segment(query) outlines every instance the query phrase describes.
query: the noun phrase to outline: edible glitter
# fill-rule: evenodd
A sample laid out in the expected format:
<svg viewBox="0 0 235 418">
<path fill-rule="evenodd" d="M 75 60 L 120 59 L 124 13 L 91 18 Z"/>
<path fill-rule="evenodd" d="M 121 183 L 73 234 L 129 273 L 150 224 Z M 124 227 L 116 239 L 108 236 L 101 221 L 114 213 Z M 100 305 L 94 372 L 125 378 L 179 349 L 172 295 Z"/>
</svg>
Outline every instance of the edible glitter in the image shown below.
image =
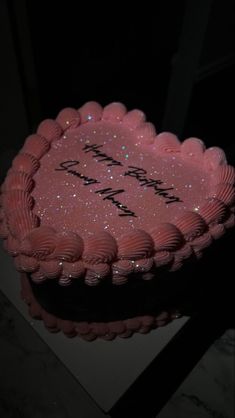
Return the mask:
<svg viewBox="0 0 235 418">
<path fill-rule="evenodd" d="M 83 237 L 92 235 L 97 231 L 104 230 L 112 234 L 116 237 L 129 232 L 134 228 L 149 230 L 161 222 L 173 222 L 187 210 L 198 211 L 207 195 L 210 182 L 210 175 L 195 166 L 189 166 L 177 155 L 167 155 L 163 158 L 142 146 L 135 136 L 135 130 L 130 130 L 121 124 L 116 125 L 107 121 L 94 122 L 83 124 L 77 128 L 66 132 L 66 142 L 64 138 L 54 141 L 49 152 L 41 158 L 40 167 L 34 177 L 35 187 L 32 193 L 35 200 L 34 213 L 38 213 L 43 225 L 49 225 L 60 231 L 75 231 Z M 124 175 L 130 166 L 139 167 L 144 173 L 146 179 L 161 180 L 160 187 L 168 189 L 168 193 L 179 197 L 184 203 L 178 202 L 167 204 L 164 198 L 155 193 L 154 188 L 143 185 L 134 177 Z M 98 161 L 100 158 L 92 158 L 91 153 L 84 153 L 83 149 L 85 144 L 94 144 L 101 145 L 100 149 L 106 156 L 111 157 L 121 165 L 110 165 L 111 160 Z M 64 170 L 54 171 L 64 161 L 74 161 L 78 161 L 76 166 L 70 168 L 89 178 L 96 179 L 97 183 L 86 185 L 84 180 Z M 94 192 L 107 189 L 114 193 L 112 202 L 110 195 Z M 122 211 L 126 208 L 134 213 L 136 217 L 127 215 Z"/>
</svg>

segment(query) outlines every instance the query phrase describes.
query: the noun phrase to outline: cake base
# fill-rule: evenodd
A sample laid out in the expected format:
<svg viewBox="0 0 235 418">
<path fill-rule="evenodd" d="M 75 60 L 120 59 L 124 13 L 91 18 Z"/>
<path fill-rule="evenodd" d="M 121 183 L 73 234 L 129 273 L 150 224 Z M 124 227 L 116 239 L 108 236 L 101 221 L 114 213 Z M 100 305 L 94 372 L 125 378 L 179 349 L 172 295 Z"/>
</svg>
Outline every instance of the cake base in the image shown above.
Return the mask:
<svg viewBox="0 0 235 418">
<path fill-rule="evenodd" d="M 74 280 L 70 286 L 61 286 L 57 280 L 48 280 L 40 284 L 34 283 L 28 274 L 21 274 L 22 297 L 29 306 L 29 313 L 34 318 L 42 319 L 47 329 L 52 332 L 63 331 L 65 335 L 72 337 L 77 335 L 90 341 L 98 337 L 108 340 L 112 340 L 116 337 L 128 337 L 137 332 L 146 333 L 158 327 L 163 326 L 182 315 L 192 316 L 200 311 L 204 315 L 219 309 L 223 316 L 233 306 L 232 297 L 232 278 L 231 274 L 233 261 L 230 253 L 234 242 L 234 233 L 228 233 L 220 242 L 216 241 L 205 253 L 200 261 L 190 260 L 183 268 L 176 272 L 170 273 L 163 271 L 150 281 L 143 281 L 138 275 L 134 275 L 128 283 L 118 286 L 113 286 L 110 281 L 105 281 L 94 287 L 86 285 L 83 281 Z M 218 251 L 221 244 L 224 251 Z M 220 284 L 223 277 L 223 285 Z"/>
<path fill-rule="evenodd" d="M 49 281 L 45 282 L 40 285 L 33 283 L 29 275 L 21 274 L 21 293 L 22 299 L 29 305 L 29 313 L 33 318 L 43 320 L 45 327 L 51 332 L 56 332 L 63 331 L 66 336 L 70 337 L 79 336 L 88 341 L 94 340 L 98 337 L 102 338 L 106 340 L 111 340 L 118 336 L 124 338 L 132 336 L 135 332 L 146 333 L 154 329 L 165 325 L 181 315 L 168 296 L 168 303 L 163 297 L 164 293 L 163 290 L 156 295 L 153 288 L 156 287 L 156 281 L 152 281 L 144 283 L 136 278 L 130 285 L 114 286 L 106 284 L 94 288 L 78 282 L 74 282 L 72 286 L 63 289 L 56 281 Z M 165 281 L 164 286 L 166 291 L 167 284 Z"/>
</svg>

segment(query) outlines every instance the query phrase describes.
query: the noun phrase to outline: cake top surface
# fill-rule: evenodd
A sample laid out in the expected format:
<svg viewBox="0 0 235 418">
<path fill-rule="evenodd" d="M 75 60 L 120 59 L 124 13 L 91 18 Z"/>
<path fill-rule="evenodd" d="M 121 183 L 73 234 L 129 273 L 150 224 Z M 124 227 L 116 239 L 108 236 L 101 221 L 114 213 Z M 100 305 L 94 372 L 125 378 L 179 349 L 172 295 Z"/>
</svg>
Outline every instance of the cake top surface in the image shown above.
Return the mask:
<svg viewBox="0 0 235 418">
<path fill-rule="evenodd" d="M 208 195 L 211 181 L 211 176 L 199 163 L 191 165 L 189 161 L 183 159 L 175 153 L 160 156 L 158 152 L 150 145 L 144 147 L 139 142 L 135 131 L 123 125 L 117 127 L 115 123 L 104 121 L 84 124 L 62 136 L 59 140 L 53 142 L 50 151 L 41 159 L 40 168 L 34 176 L 35 186 L 32 194 L 35 201 L 34 211 L 39 217 L 44 225 L 50 225 L 61 231 L 72 231 L 78 233 L 84 238 L 103 230 L 109 232 L 116 238 L 131 231 L 136 227 L 148 231 L 162 222 L 174 222 L 187 210 L 198 211 Z"/>
<path fill-rule="evenodd" d="M 2 187 L 1 232 L 7 250 L 14 256 L 17 267 L 22 271 L 31 272 L 36 281 L 42 281 L 49 277 L 57 278 L 65 285 L 75 278 L 85 275 L 88 284 L 97 284 L 102 277 L 111 276 L 116 283 L 124 283 L 130 273 L 138 269 L 147 274 L 155 267 L 166 265 L 173 270 L 181 266 L 184 260 L 194 253 L 199 256 L 202 249 L 209 245 L 213 239 L 222 235 L 227 228 L 234 225 L 234 168 L 228 165 L 223 151 L 216 147 L 206 149 L 201 139 L 190 138 L 181 143 L 175 135 L 167 132 L 157 134 L 153 125 L 145 120 L 145 115 L 139 110 L 127 111 L 124 105 L 115 102 L 103 108 L 97 102 L 87 102 L 79 111 L 69 108 L 62 110 L 55 120 L 45 120 L 39 125 L 37 133 L 29 136 L 20 152 L 15 158 Z"/>
</svg>

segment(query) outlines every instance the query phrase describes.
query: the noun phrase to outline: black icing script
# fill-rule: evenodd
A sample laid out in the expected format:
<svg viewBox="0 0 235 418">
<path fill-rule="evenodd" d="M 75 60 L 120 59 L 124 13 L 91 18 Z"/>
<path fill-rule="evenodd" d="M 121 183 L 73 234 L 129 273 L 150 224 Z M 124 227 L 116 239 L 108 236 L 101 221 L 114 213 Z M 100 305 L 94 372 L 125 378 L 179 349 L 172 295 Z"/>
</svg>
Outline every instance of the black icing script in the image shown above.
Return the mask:
<svg viewBox="0 0 235 418">
<path fill-rule="evenodd" d="M 165 188 L 163 187 L 159 187 L 160 184 L 161 186 L 164 182 L 162 180 L 149 178 L 146 177 L 147 171 L 141 168 L 133 166 L 128 166 L 128 171 L 124 173 L 124 176 L 128 176 L 136 178 L 136 179 L 140 184 L 140 186 L 144 186 L 150 188 L 150 187 L 154 189 L 154 193 L 157 195 L 161 196 L 162 198 L 167 199 L 165 203 L 169 205 L 169 204 L 177 202 L 182 202 L 182 201 L 179 197 L 172 195 L 169 191 L 175 189 L 172 187 Z"/>
<path fill-rule="evenodd" d="M 85 144 L 83 151 L 86 153 L 92 152 L 93 153 L 92 157 L 94 158 L 99 162 L 107 161 L 107 166 L 123 166 L 123 164 L 104 153 L 100 150 L 103 146 L 104 145 L 90 144 Z"/>
<path fill-rule="evenodd" d="M 139 167 L 133 166 L 128 166 L 128 171 L 123 172 L 123 176 L 127 176 L 135 178 L 141 187 L 152 188 L 155 194 L 165 199 L 165 204 L 168 205 L 174 203 L 183 202 L 181 199 L 170 192 L 175 187 L 163 187 L 164 182 L 159 179 L 147 178 L 147 171 Z M 126 216 L 137 217 L 134 211 L 130 210 L 127 206 L 123 205 L 117 198 L 118 195 L 125 193 L 125 189 L 114 189 L 110 187 L 98 189 L 93 191 L 104 199 L 102 200 L 108 200 L 122 212 L 117 215 L 122 216 Z M 55 168 L 56 171 L 64 171 L 82 180 L 84 186 L 99 184 L 102 183 L 95 178 L 87 176 L 77 170 L 77 167 L 80 162 L 77 160 L 67 160 L 69 161 L 64 161 L 59 164 L 59 168 Z M 91 144 L 85 144 L 82 150 L 86 153 L 91 153 L 93 158 L 98 162 L 105 162 L 108 167 L 115 166 L 124 166 L 121 162 L 116 160 L 112 157 L 101 151 L 103 145 Z M 75 165 L 76 169 L 74 169 Z"/>
<path fill-rule="evenodd" d="M 100 195 L 107 195 L 102 199 L 105 200 L 110 200 L 112 204 L 113 204 L 119 209 L 125 213 L 119 214 L 119 216 L 128 216 L 137 217 L 135 213 L 127 208 L 128 207 L 122 204 L 117 200 L 113 197 L 121 193 L 125 192 L 125 190 L 123 189 L 114 190 L 111 188 L 106 188 L 99 190 L 95 191 L 95 193 L 97 193 Z"/>
<path fill-rule="evenodd" d="M 75 160 L 70 160 L 60 163 L 60 168 L 56 168 L 55 171 L 66 171 L 71 174 L 79 178 L 84 181 L 84 186 L 100 183 L 101 182 L 96 179 L 94 179 L 84 175 L 78 171 L 70 168 L 76 166 L 79 164 L 79 161 Z"/>
<path fill-rule="evenodd" d="M 99 190 L 93 191 L 101 196 L 104 195 L 103 200 L 108 200 L 122 212 L 124 212 L 119 214 L 119 216 L 126 216 L 137 217 L 134 211 L 129 210 L 127 206 L 123 205 L 120 201 L 115 199 L 114 196 L 118 195 L 126 191 L 124 189 L 120 189 L 116 190 L 111 188 L 105 188 Z M 90 177 L 86 176 L 78 171 L 70 168 L 78 165 L 80 161 L 74 160 L 70 160 L 60 163 L 60 168 L 57 168 L 54 170 L 59 171 L 66 171 L 70 174 L 75 176 L 79 178 L 84 181 L 83 185 L 85 186 L 100 183 L 98 180 Z"/>
</svg>

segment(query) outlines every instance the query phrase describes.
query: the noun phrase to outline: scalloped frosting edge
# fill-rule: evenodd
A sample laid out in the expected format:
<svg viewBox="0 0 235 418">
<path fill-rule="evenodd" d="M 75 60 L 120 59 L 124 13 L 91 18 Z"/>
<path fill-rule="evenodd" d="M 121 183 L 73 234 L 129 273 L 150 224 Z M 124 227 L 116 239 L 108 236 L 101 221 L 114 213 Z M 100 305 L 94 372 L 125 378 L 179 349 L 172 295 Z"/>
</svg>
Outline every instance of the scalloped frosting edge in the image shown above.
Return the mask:
<svg viewBox="0 0 235 418">
<path fill-rule="evenodd" d="M 111 103 L 103 108 L 98 102 L 87 102 L 80 109 L 66 108 L 59 112 L 56 120 L 48 119 L 41 122 L 36 133 L 27 137 L 23 147 L 13 161 L 12 165 L 1 188 L 2 193 L 0 205 L 0 235 L 4 240 L 4 247 L 14 257 L 16 267 L 19 271 L 31 273 L 34 282 L 40 282 L 49 278 L 59 279 L 60 285 L 67 286 L 75 279 L 82 279 L 90 286 L 98 285 L 102 280 L 111 276 L 114 284 L 124 284 L 132 272 L 142 272 L 146 279 L 155 274 L 158 267 L 165 265 L 171 271 L 179 269 L 184 261 L 194 253 L 197 257 L 205 247 L 209 235 L 211 240 L 219 238 L 229 228 L 234 226 L 235 182 L 235 169 L 228 164 L 223 150 L 217 147 L 213 147 L 206 150 L 203 141 L 197 138 L 189 138 L 181 143 L 176 136 L 168 132 L 157 134 L 153 125 L 146 121 L 144 113 L 136 109 L 128 112 L 122 103 Z M 117 240 L 107 232 L 101 232 L 84 241 L 79 235 L 69 231 L 63 234 L 52 228 L 41 226 L 40 220 L 33 212 L 33 200 L 31 193 L 34 186 L 33 176 L 40 166 L 40 159 L 49 151 L 51 142 L 60 139 L 68 129 L 75 129 L 81 124 L 97 122 L 101 120 L 121 124 L 132 131 L 134 130 L 139 143 L 159 154 L 180 154 L 181 158 L 199 166 L 211 174 L 213 187 L 202 206 L 196 213 L 188 211 L 174 224 L 162 223 L 148 232 L 137 229 Z"/>
<path fill-rule="evenodd" d="M 26 274 L 21 274 L 21 298 L 28 306 L 28 311 L 31 317 L 38 320 L 42 320 L 46 329 L 52 333 L 63 332 L 68 337 L 79 337 L 87 341 L 92 341 L 98 338 L 109 341 L 118 337 L 123 338 L 129 338 L 135 333 L 140 333 L 145 334 L 155 329 L 166 325 L 176 319 L 182 317 L 178 310 L 164 311 L 155 316 L 149 315 L 138 316 L 133 318 L 128 318 L 124 320 L 111 321 L 107 322 L 90 322 L 84 321 L 78 322 L 60 319 L 44 310 L 36 300 L 34 296 Z"/>
</svg>

